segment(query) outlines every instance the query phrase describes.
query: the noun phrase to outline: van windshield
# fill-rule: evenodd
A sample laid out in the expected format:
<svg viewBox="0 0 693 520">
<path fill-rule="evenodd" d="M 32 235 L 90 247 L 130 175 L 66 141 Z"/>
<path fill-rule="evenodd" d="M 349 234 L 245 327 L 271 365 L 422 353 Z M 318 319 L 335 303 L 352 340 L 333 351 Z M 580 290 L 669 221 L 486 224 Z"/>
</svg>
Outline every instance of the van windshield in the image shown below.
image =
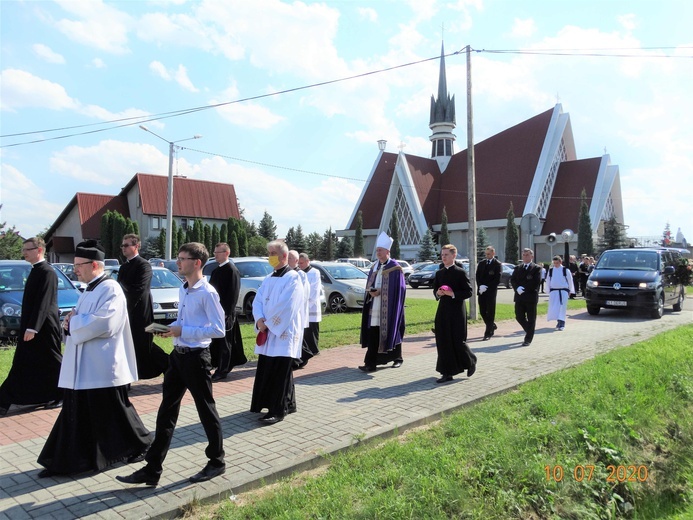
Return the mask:
<svg viewBox="0 0 693 520">
<path fill-rule="evenodd" d="M 622 270 L 631 270 L 654 271 L 659 270 L 659 255 L 653 251 L 623 250 L 625 251 L 612 251 L 606 252 L 602 255 L 597 264 L 596 269 Z"/>
</svg>

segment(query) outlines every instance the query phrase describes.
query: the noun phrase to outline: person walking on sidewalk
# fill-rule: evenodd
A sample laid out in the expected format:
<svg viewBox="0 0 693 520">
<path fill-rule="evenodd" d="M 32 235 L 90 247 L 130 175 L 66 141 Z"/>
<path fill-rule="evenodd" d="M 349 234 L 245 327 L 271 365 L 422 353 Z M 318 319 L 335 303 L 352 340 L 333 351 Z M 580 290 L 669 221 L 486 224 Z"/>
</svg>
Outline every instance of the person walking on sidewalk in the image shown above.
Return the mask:
<svg viewBox="0 0 693 520">
<path fill-rule="evenodd" d="M 319 343 L 319 326 L 321 321 L 322 311 L 321 307 L 320 294 L 322 286 L 320 272 L 316 269 L 312 268 L 308 254 L 300 253 L 298 261 L 299 268 L 306 274 L 310 286 L 309 299 L 308 303 L 309 307 L 309 325 L 304 331 L 300 368 L 304 367 L 312 357 L 319 354 L 318 341 Z"/>
<path fill-rule="evenodd" d="M 564 331 L 565 325 L 567 307 L 570 294 L 574 293 L 574 280 L 566 266 L 562 266 L 562 258 L 559 256 L 553 256 L 553 266 L 549 269 L 547 277 L 547 288 L 549 292 L 549 301 L 547 317 L 547 321 L 557 320 L 556 330 Z"/>
<path fill-rule="evenodd" d="M 179 312 L 177 318 L 161 336 L 172 337 L 174 347 L 171 353 L 169 366 L 164 375 L 161 404 L 157 413 L 155 438 L 144 459 L 147 465 L 128 476 L 116 476 L 117 480 L 130 484 L 157 485 L 163 470 L 163 463 L 169 449 L 185 392 L 189 390 L 194 400 L 199 417 L 206 434 L 208 443 L 205 453 L 209 460 L 201 471 L 189 478 L 192 483 L 206 481 L 225 473 L 225 466 L 222 428 L 212 391 L 210 342 L 212 338 L 222 338 L 225 334 L 225 320 L 218 294 L 203 275 L 202 269 L 210 255 L 203 244 L 193 242 L 180 245 L 177 260 L 179 273 L 184 276 L 186 281 L 179 291 Z"/>
<path fill-rule="evenodd" d="M 367 349 L 364 360 L 364 365 L 357 368 L 365 372 L 375 372 L 378 365 L 393 361 L 392 368 L 399 368 L 403 362 L 401 345 L 405 330 L 404 306 L 406 293 L 406 283 L 401 266 L 394 260 L 390 258 L 390 249 L 394 240 L 383 231 L 376 241 L 376 254 L 377 260 L 370 269 L 367 281 L 365 299 L 363 307 L 360 339 L 362 347 Z"/>
<path fill-rule="evenodd" d="M 62 399 L 62 391 L 57 387 L 62 362 L 61 345 L 61 334 L 57 296 L 58 279 L 55 270 L 44 260 L 45 242 L 40 237 L 33 237 L 24 241 L 21 250 L 25 260 L 32 266 L 26 281 L 22 301 L 19 335 L 12 364 L 7 377 L 0 387 L 0 416 L 6 415 L 12 404 L 25 405 L 47 403 L 46 408 L 54 408 L 60 406 Z"/>
<path fill-rule="evenodd" d="M 477 358 L 466 343 L 467 337 L 467 329 L 466 300 L 472 296 L 472 288 L 464 268 L 457 266 L 455 260 L 457 253 L 456 247 L 450 243 L 442 247 L 441 252 L 443 267 L 436 272 L 433 287 L 434 294 L 438 302 L 438 306 L 435 318 L 435 329 L 436 347 L 438 354 L 436 369 L 442 376 L 436 383 L 444 383 L 453 380 L 453 376 L 461 373 L 467 370 L 467 376 L 471 376 L 475 372 Z"/>
<path fill-rule="evenodd" d="M 495 318 L 497 291 L 500 280 L 502 268 L 501 262 L 495 258 L 495 250 L 493 246 L 487 246 L 485 250 L 485 258 L 478 263 L 475 276 L 478 288 L 477 290 L 479 307 L 480 313 L 485 324 L 485 329 L 483 340 L 487 341 L 493 336 L 496 329 Z"/>
<path fill-rule="evenodd" d="M 58 386 L 64 389 L 64 404 L 38 458 L 38 463 L 45 467 L 38 476 L 44 478 L 59 474 L 75 474 L 91 470 L 100 471 L 114 463 L 137 456 L 147 449 L 151 441 L 151 434 L 145 427 L 128 397 L 128 386 L 138 378 L 136 355 L 129 324 L 126 299 L 121 286 L 104 272 L 104 251 L 94 239 L 78 243 L 75 251 L 74 268 L 79 280 L 88 284 L 74 308 L 62 321 L 66 336 L 65 349 Z"/>
<path fill-rule="evenodd" d="M 514 296 L 515 312 L 516 319 L 523 329 L 525 333 L 524 341 L 521 346 L 529 346 L 533 339 L 535 331 L 538 299 L 539 297 L 538 292 L 541 281 L 541 267 L 533 262 L 533 250 L 525 248 L 522 253 L 522 264 L 516 267 L 511 277 L 511 284 L 515 292 Z"/>
<path fill-rule="evenodd" d="M 300 359 L 303 333 L 305 322 L 305 288 L 298 272 L 290 268 L 288 261 L 288 247 L 283 241 L 275 240 L 267 244 L 269 262 L 275 271 L 264 279 L 253 302 L 253 314 L 258 339 L 255 349 L 258 359 L 250 410 L 257 414 L 266 408 L 268 413 L 259 419 L 263 425 L 271 425 L 283 421 L 287 414 L 294 413 L 297 409 L 292 369 L 295 361 Z"/>
</svg>

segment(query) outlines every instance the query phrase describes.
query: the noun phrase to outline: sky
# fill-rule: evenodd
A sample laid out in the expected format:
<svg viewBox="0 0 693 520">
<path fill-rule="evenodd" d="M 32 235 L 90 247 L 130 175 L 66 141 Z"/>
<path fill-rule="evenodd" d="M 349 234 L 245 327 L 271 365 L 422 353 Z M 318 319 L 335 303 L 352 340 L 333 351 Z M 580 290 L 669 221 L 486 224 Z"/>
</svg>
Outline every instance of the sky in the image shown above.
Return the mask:
<svg viewBox="0 0 693 520">
<path fill-rule="evenodd" d="M 298 2 L 272 0 L 132 1 L 70 0 L 42 1 L 1 0 L 0 5 L 0 219 L 28 237 L 49 227 L 77 192 L 115 194 L 137 173 L 168 174 L 168 141 L 183 140 L 174 157 L 173 174 L 234 184 L 245 218 L 258 223 L 266 210 L 274 219 L 279 236 L 300 224 L 305 232 L 345 229 L 378 154 L 377 140 L 387 139 L 387 151 L 430 156 L 429 101 L 436 92 L 442 40 L 446 56 L 448 91 L 456 96 L 457 150 L 466 149 L 466 46 L 470 45 L 475 143 L 560 104 L 570 115 L 578 160 L 607 154 L 619 168 L 627 236 L 661 236 L 666 224 L 693 241 L 693 97 L 693 1 L 537 0 L 526 2 L 491 0 L 397 0 Z M 162 137 L 142 131 L 140 124 Z"/>
</svg>

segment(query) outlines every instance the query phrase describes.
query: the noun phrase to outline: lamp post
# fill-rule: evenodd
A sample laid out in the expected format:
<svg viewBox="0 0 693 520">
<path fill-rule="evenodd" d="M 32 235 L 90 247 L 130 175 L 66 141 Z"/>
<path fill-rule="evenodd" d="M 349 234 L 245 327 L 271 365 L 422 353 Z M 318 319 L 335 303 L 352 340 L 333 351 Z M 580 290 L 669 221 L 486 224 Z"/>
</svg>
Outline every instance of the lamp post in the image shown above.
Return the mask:
<svg viewBox="0 0 693 520">
<path fill-rule="evenodd" d="M 173 217 L 173 163 L 174 147 L 175 143 L 194 139 L 198 139 L 202 137 L 201 135 L 195 135 L 192 137 L 175 141 L 169 141 L 149 129 L 143 125 L 139 125 L 139 128 L 154 135 L 169 144 L 168 184 L 167 211 L 167 223 L 166 242 L 164 255 L 166 260 L 171 260 L 172 239 Z"/>
</svg>

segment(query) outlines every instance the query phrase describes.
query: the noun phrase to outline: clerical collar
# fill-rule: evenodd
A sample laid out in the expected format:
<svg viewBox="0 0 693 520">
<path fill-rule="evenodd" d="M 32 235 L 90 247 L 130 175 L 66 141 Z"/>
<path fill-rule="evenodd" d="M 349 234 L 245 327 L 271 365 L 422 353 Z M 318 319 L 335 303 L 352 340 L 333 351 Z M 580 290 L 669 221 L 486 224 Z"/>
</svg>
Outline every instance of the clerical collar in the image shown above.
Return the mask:
<svg viewBox="0 0 693 520">
<path fill-rule="evenodd" d="M 229 263 L 231 261 L 228 259 L 222 263 L 219 264 L 218 267 L 221 267 Z"/>
<path fill-rule="evenodd" d="M 107 277 L 106 273 L 103 273 L 102 275 L 96 278 L 89 282 L 87 288 L 86 287 L 86 292 L 90 292 L 94 290 L 100 283 L 104 281 Z"/>
<path fill-rule="evenodd" d="M 290 268 L 289 268 L 288 264 L 285 266 L 274 271 L 271 276 L 274 277 L 279 277 L 283 276 L 286 272 L 288 272 Z"/>
<path fill-rule="evenodd" d="M 455 265 L 454 261 L 451 265 L 447 266 L 446 267 L 443 263 L 443 266 L 447 269 L 451 268 L 451 267 L 455 266 Z"/>
<path fill-rule="evenodd" d="M 41 264 L 42 263 L 46 262 L 45 258 L 43 259 L 38 261 L 33 264 L 32 263 L 32 268 Z"/>
<path fill-rule="evenodd" d="M 303 271 L 306 273 L 310 271 L 312 267 L 311 265 L 308 265 Z"/>
</svg>

